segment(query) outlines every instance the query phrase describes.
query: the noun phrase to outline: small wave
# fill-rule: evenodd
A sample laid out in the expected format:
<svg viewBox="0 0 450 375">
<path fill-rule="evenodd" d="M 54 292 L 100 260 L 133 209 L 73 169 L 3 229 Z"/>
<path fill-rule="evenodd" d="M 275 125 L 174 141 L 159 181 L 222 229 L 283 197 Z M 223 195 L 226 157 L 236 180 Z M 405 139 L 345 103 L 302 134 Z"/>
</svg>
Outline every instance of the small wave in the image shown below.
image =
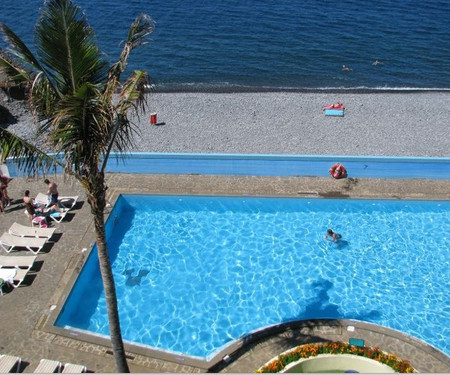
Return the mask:
<svg viewBox="0 0 450 375">
<path fill-rule="evenodd" d="M 304 87 L 282 86 L 269 86 L 232 84 L 227 82 L 197 83 L 196 82 L 187 82 L 183 83 L 161 83 L 156 85 L 152 85 L 152 90 L 156 92 L 163 93 L 189 92 L 210 93 L 229 93 L 274 92 L 288 92 L 311 93 L 324 93 L 335 92 L 358 93 L 377 93 L 382 92 L 403 93 L 426 92 L 449 92 L 450 88 L 442 88 L 432 87 L 428 88 L 418 87 L 370 87 L 366 86 L 350 87 Z"/>
</svg>

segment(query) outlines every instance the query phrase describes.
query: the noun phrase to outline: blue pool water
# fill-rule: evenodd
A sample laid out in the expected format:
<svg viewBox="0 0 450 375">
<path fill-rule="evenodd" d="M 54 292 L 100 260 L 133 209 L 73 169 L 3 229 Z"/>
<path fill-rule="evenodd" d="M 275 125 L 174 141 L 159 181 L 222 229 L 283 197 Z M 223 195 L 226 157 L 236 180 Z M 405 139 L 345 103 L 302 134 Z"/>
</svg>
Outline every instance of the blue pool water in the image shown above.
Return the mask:
<svg viewBox="0 0 450 375">
<path fill-rule="evenodd" d="M 375 323 L 411 334 L 450 355 L 450 263 L 448 255 L 450 239 L 450 201 L 402 201 L 278 198 L 163 196 L 121 195 L 107 222 L 107 236 L 117 290 L 123 335 L 126 341 L 206 359 L 226 344 L 262 327 L 298 319 L 327 318 L 356 319 Z M 93 250 L 56 322 L 57 326 L 108 335 L 107 314 L 96 254 Z M 323 240 L 327 227 L 343 235 L 342 241 L 333 243 Z"/>
</svg>

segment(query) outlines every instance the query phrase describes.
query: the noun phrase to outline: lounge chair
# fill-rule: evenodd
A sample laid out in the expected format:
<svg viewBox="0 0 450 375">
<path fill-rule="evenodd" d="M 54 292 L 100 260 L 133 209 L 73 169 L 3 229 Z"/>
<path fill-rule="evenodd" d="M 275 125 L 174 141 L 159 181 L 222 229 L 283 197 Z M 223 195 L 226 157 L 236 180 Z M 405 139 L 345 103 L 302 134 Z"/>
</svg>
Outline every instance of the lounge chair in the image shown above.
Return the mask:
<svg viewBox="0 0 450 375">
<path fill-rule="evenodd" d="M 9 268 L 22 268 L 27 270 L 31 269 L 37 257 L 38 256 L 13 256 L 10 255 L 6 256 L 0 256 L 0 269 Z"/>
<path fill-rule="evenodd" d="M 0 355 L 0 373 L 9 373 L 13 371 L 15 369 L 17 373 L 20 371 L 21 362 L 21 358 L 16 356 L 6 355 Z"/>
<path fill-rule="evenodd" d="M 40 363 L 39 364 L 34 371 L 34 373 L 61 373 L 62 363 L 58 361 L 46 359 L 41 359 Z"/>
<path fill-rule="evenodd" d="M 55 211 L 49 214 L 46 214 L 45 216 L 58 223 L 62 223 L 61 222 L 65 217 L 66 216 L 69 209 L 65 209 L 67 210 L 63 212 Z"/>
<path fill-rule="evenodd" d="M 0 279 L 1 279 L 7 284 L 14 288 L 18 288 L 21 284 L 27 275 L 29 269 L 22 269 L 17 267 L 15 268 L 1 268 L 0 271 Z"/>
<path fill-rule="evenodd" d="M 55 228 L 45 228 L 31 227 L 25 226 L 15 222 L 9 229 L 10 234 L 22 237 L 30 237 L 45 238 L 50 239 L 55 231 Z"/>
<path fill-rule="evenodd" d="M 58 211 L 54 211 L 50 213 L 43 213 L 38 216 L 34 217 L 31 221 L 31 225 L 32 227 L 36 226 L 40 228 L 47 229 L 47 222 L 45 218 L 50 218 L 50 219 L 59 223 L 64 219 L 69 209 L 65 208 L 63 212 Z M 24 212 L 26 216 L 30 219 L 30 217 L 29 213 L 25 210 Z"/>
<path fill-rule="evenodd" d="M 70 210 L 76 205 L 78 200 L 79 196 L 63 196 L 59 197 L 58 201 L 61 205 Z"/>
<path fill-rule="evenodd" d="M 78 200 L 79 196 L 59 196 L 58 201 L 58 202 L 63 208 L 72 209 L 76 204 Z M 48 202 L 48 195 L 39 192 L 34 200 L 36 204 L 44 206 L 47 206 Z"/>
<path fill-rule="evenodd" d="M 34 197 L 34 203 L 41 206 L 47 206 L 48 202 L 48 195 L 42 193 L 38 193 L 36 197 L 35 199 Z"/>
<path fill-rule="evenodd" d="M 0 256 L 0 295 L 3 295 L 3 287 L 7 284 L 15 288 L 17 288 L 22 282 L 26 276 L 28 271 L 31 269 L 37 256 Z"/>
<path fill-rule="evenodd" d="M 87 370 L 86 366 L 82 365 L 73 364 L 69 363 L 66 363 L 63 368 L 62 373 L 85 373 Z"/>
<path fill-rule="evenodd" d="M 46 238 L 21 237 L 16 236 L 5 232 L 0 238 L 0 244 L 7 253 L 10 253 L 13 249 L 20 248 L 26 248 L 34 254 L 38 254 L 47 242 Z"/>
</svg>

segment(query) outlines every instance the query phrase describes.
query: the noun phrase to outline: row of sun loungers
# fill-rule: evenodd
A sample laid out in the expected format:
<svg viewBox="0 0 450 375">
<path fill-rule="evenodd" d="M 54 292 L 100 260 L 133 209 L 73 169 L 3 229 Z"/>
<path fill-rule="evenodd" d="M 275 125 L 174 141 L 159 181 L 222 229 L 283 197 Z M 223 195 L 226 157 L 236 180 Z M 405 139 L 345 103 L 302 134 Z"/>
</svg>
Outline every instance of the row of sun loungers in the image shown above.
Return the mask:
<svg viewBox="0 0 450 375">
<path fill-rule="evenodd" d="M 86 366 L 69 363 L 63 364 L 58 361 L 46 359 L 42 359 L 37 367 L 34 371 L 34 373 L 72 373 L 70 374 L 79 373 L 84 373 L 87 371 Z"/>
<path fill-rule="evenodd" d="M 26 249 L 31 252 L 34 256 L 0 256 L 0 295 L 3 295 L 3 287 L 6 285 L 15 288 L 19 287 L 31 269 L 38 254 L 50 240 L 54 234 L 55 228 L 30 227 L 17 223 L 13 223 L 7 232 L 3 233 L 0 238 L 0 246 L 8 253 L 14 250 Z M 78 196 L 66 197 L 59 198 L 59 203 L 66 209 L 59 218 L 54 217 L 53 219 L 59 222 L 64 218 L 65 214 L 75 206 L 78 200 Z M 43 194 L 39 193 L 35 200 L 38 204 L 47 205 L 47 196 Z"/>
<path fill-rule="evenodd" d="M 34 254 L 38 254 L 41 250 L 54 234 L 56 228 L 44 228 L 28 227 L 14 222 L 7 232 L 3 233 L 0 239 L 0 246 L 8 253 L 17 248 L 25 248 Z"/>
<path fill-rule="evenodd" d="M 19 372 L 20 371 L 21 359 L 20 357 L 8 355 L 0 355 L 0 373 L 9 373 L 15 371 L 15 372 Z"/>
<path fill-rule="evenodd" d="M 14 249 L 23 247 L 29 250 L 34 254 L 38 254 L 39 252 L 54 234 L 55 228 L 40 228 L 28 227 L 15 222 L 0 238 L 0 245 L 8 254 Z M 0 255 L 0 295 L 3 295 L 3 288 L 5 284 L 15 288 L 19 287 L 31 269 L 38 255 L 28 256 L 16 256 L 10 255 L 6 256 Z"/>
<path fill-rule="evenodd" d="M 38 254 L 49 240 L 54 232 L 54 228 L 28 228 L 15 222 L 10 229 L 0 237 L 0 246 L 8 253 L 18 248 L 25 248 L 34 254 Z M 64 196 L 59 198 L 59 204 L 66 209 L 64 212 L 55 212 L 55 215 L 50 213 L 49 217 L 53 220 L 59 223 L 63 220 L 69 210 L 71 210 L 76 204 L 78 200 L 78 196 Z M 35 200 L 36 203 L 45 206 L 47 203 L 47 195 L 40 193 L 39 192 Z"/>
<path fill-rule="evenodd" d="M 46 359 L 42 359 L 36 368 L 33 373 L 73 373 L 71 374 L 80 373 L 85 373 L 87 370 L 86 366 L 69 363 L 63 364 L 58 361 Z M 21 365 L 22 361 L 20 357 L 9 355 L 0 355 L 0 373 L 9 373 L 14 372 L 18 373 L 21 369 Z"/>
<path fill-rule="evenodd" d="M 3 295 L 3 286 L 8 285 L 14 288 L 18 288 L 32 269 L 38 254 L 55 233 L 55 228 L 41 228 L 32 226 L 30 227 L 17 223 L 13 223 L 7 232 L 3 233 L 0 239 L 0 246 L 8 253 L 16 249 L 25 248 L 34 254 L 30 256 L 0 255 L 0 295 Z M 42 359 L 34 371 L 34 373 L 83 373 L 87 371 L 86 366 L 69 363 L 63 364 L 58 361 Z M 0 373 L 21 372 L 22 358 L 17 356 L 0 354 Z M 65 214 L 75 206 L 78 199 L 78 195 L 73 197 L 60 197 L 60 205 L 67 209 L 62 213 L 60 221 L 64 218 Z M 42 200 L 38 204 L 47 205 L 47 196 L 43 194 L 38 194 L 38 198 Z"/>
</svg>

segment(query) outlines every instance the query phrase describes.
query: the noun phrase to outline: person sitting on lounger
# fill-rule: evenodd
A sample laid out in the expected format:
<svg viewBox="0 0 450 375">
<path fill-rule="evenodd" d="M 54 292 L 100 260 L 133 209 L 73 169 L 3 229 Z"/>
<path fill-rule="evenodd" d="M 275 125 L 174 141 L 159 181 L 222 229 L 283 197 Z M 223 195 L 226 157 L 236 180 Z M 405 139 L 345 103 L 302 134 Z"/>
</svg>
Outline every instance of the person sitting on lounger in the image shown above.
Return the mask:
<svg viewBox="0 0 450 375">
<path fill-rule="evenodd" d="M 25 204 L 25 208 L 28 214 L 30 221 L 33 221 L 37 216 L 41 216 L 43 213 L 42 209 L 37 205 L 36 206 L 33 200 L 30 196 L 30 191 L 26 190 L 23 197 L 23 201 Z"/>
<path fill-rule="evenodd" d="M 35 204 L 33 200 L 30 196 L 30 190 L 25 190 L 23 200 L 25 204 L 25 208 L 28 214 L 30 221 L 32 221 L 39 217 L 43 219 L 48 226 L 46 215 L 47 216 L 54 212 L 62 210 L 57 206 L 53 205 L 52 207 L 48 208 L 41 207 Z"/>
</svg>

